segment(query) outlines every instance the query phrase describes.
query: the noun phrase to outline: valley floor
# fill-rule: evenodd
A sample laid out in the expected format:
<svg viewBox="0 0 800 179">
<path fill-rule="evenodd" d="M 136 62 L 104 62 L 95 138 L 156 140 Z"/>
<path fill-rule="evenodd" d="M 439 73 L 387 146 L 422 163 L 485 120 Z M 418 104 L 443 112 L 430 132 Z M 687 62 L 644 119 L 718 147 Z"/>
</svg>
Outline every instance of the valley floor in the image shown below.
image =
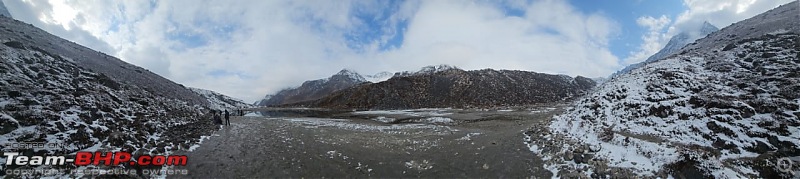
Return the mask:
<svg viewBox="0 0 800 179">
<path fill-rule="evenodd" d="M 174 175 L 169 177 L 212 178 L 298 177 L 401 177 L 518 178 L 532 176 L 549 178 L 552 174 L 542 167 L 542 161 L 531 152 L 523 141 L 523 133 L 533 126 L 546 126 L 551 116 L 562 110 L 553 108 L 546 110 L 496 111 L 461 111 L 444 113 L 455 122 L 450 124 L 412 123 L 388 124 L 371 120 L 355 118 L 351 119 L 268 117 L 233 117 L 231 126 L 224 128 L 202 143 L 196 150 L 187 153 L 189 160 L 187 166 L 175 168 L 188 170 L 190 175 Z"/>
</svg>

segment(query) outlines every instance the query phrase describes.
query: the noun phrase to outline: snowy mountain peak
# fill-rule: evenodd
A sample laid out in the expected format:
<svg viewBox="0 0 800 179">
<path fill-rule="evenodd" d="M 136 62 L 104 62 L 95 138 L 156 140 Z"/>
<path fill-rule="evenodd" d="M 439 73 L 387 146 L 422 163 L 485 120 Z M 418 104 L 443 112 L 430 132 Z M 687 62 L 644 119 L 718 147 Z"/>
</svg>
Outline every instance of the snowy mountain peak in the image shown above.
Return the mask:
<svg viewBox="0 0 800 179">
<path fill-rule="evenodd" d="M 10 13 L 6 7 L 3 3 L 4 2 L 0 1 L 0 16 L 5 16 L 11 18 L 13 18 Z"/>
<path fill-rule="evenodd" d="M 702 35 L 704 36 L 711 33 L 715 32 L 719 30 L 719 28 L 713 25 L 706 21 L 704 21 L 700 29 L 699 30 L 700 34 L 704 34 Z"/>
<path fill-rule="evenodd" d="M 375 83 L 388 80 L 390 78 L 393 76 L 393 73 L 388 72 L 384 71 L 385 72 L 381 72 L 371 75 L 364 75 L 365 78 L 369 81 Z"/>
<path fill-rule="evenodd" d="M 415 72 L 406 71 L 400 72 L 395 73 L 394 76 L 399 77 L 410 76 L 419 75 L 432 74 L 445 71 L 454 70 L 461 70 L 461 69 L 455 66 L 443 64 L 439 64 L 441 65 L 434 65 L 422 67 L 419 71 Z"/>
<path fill-rule="evenodd" d="M 644 64 L 653 62 L 664 58 L 673 54 L 677 52 L 688 44 L 719 30 L 716 26 L 713 25 L 706 21 L 705 20 L 700 27 L 693 30 L 685 31 L 679 33 L 672 37 L 668 42 L 661 50 L 649 57 L 644 61 L 636 64 L 632 64 L 625 68 L 612 75 L 612 77 L 622 74 L 627 73 L 633 69 L 643 66 Z"/>
<path fill-rule="evenodd" d="M 346 77 L 347 79 L 351 79 L 360 82 L 366 82 L 367 80 L 361 75 L 353 70 L 347 69 L 342 69 L 337 73 L 330 77 L 329 79 L 332 79 L 340 77 Z"/>
<path fill-rule="evenodd" d="M 445 71 L 456 69 L 460 69 L 455 66 L 448 65 L 444 64 L 439 64 L 441 65 L 435 65 L 423 67 L 420 71 L 416 72 L 419 74 L 427 74 Z"/>
<path fill-rule="evenodd" d="M 336 91 L 366 82 L 368 82 L 364 77 L 353 70 L 347 69 L 342 69 L 337 73 L 327 78 L 305 81 L 301 86 L 293 88 L 289 88 L 279 91 L 274 94 L 267 94 L 264 99 L 257 101 L 257 104 L 261 106 L 282 105 L 318 99 Z"/>
</svg>

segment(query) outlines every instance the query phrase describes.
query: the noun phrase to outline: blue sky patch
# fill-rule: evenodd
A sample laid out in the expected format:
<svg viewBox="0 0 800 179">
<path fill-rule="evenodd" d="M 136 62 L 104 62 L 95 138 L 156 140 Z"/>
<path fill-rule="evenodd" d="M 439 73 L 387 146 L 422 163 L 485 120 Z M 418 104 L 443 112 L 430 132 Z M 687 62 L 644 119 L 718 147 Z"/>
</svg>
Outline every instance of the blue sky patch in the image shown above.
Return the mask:
<svg viewBox="0 0 800 179">
<path fill-rule="evenodd" d="M 638 49 L 639 45 L 643 43 L 642 36 L 649 30 L 638 25 L 636 21 L 639 17 L 646 16 L 651 16 L 657 18 L 663 15 L 667 15 L 671 20 L 685 9 L 681 1 L 653 0 L 592 0 L 588 1 L 578 0 L 572 0 L 569 2 L 580 11 L 585 13 L 598 12 L 616 21 L 620 27 L 619 34 L 609 39 L 609 50 L 616 56 L 622 60 Z"/>
</svg>

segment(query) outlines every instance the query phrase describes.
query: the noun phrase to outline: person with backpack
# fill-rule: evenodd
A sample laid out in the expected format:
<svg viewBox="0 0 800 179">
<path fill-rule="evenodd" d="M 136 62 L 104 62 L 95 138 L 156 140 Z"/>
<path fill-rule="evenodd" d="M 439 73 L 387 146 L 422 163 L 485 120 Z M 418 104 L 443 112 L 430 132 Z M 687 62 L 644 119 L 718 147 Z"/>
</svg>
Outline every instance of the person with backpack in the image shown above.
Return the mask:
<svg viewBox="0 0 800 179">
<path fill-rule="evenodd" d="M 224 112 L 225 122 L 226 120 L 226 125 L 228 125 L 229 127 L 230 123 L 230 119 L 229 121 L 230 115 L 230 114 L 226 109 Z"/>
</svg>

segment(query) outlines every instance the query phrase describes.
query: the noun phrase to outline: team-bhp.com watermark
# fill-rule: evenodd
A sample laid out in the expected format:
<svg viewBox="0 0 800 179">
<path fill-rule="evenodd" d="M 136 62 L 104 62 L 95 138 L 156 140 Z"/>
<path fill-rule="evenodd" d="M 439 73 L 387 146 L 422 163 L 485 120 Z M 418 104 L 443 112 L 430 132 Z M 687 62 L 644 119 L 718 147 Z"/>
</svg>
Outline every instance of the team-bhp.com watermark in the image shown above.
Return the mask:
<svg viewBox="0 0 800 179">
<path fill-rule="evenodd" d="M 4 170 L 6 175 L 23 176 L 60 176 L 64 175 L 81 176 L 89 176 L 112 175 L 136 175 L 153 176 L 176 175 L 188 175 L 189 173 L 187 169 L 146 169 L 142 170 L 118 168 L 108 169 L 42 169 L 34 168 L 36 169 L 27 168 L 25 169 L 12 169 Z"/>
<path fill-rule="evenodd" d="M 163 168 L 158 166 L 185 166 L 188 161 L 188 157 L 184 155 L 142 155 L 134 157 L 130 152 L 90 152 L 82 151 L 76 153 L 74 157 L 60 156 L 29 156 L 23 155 L 18 152 L 3 152 L 2 155 L 5 159 L 3 170 L 6 174 L 17 175 L 58 175 L 62 174 L 85 175 L 104 175 L 108 174 L 121 175 L 169 175 L 180 174 L 185 175 L 189 172 L 185 169 L 179 169 Z M 148 169 L 142 170 L 118 168 L 104 169 L 76 169 L 68 170 L 33 168 L 31 167 L 46 166 L 61 166 L 71 164 L 80 167 L 85 166 L 118 166 L 126 164 L 130 166 L 154 166 L 162 169 Z M 14 143 L 6 146 L 12 149 L 57 148 L 65 145 L 57 144 L 35 143 Z M 25 168 L 8 169 L 10 166 L 30 166 Z"/>
</svg>

